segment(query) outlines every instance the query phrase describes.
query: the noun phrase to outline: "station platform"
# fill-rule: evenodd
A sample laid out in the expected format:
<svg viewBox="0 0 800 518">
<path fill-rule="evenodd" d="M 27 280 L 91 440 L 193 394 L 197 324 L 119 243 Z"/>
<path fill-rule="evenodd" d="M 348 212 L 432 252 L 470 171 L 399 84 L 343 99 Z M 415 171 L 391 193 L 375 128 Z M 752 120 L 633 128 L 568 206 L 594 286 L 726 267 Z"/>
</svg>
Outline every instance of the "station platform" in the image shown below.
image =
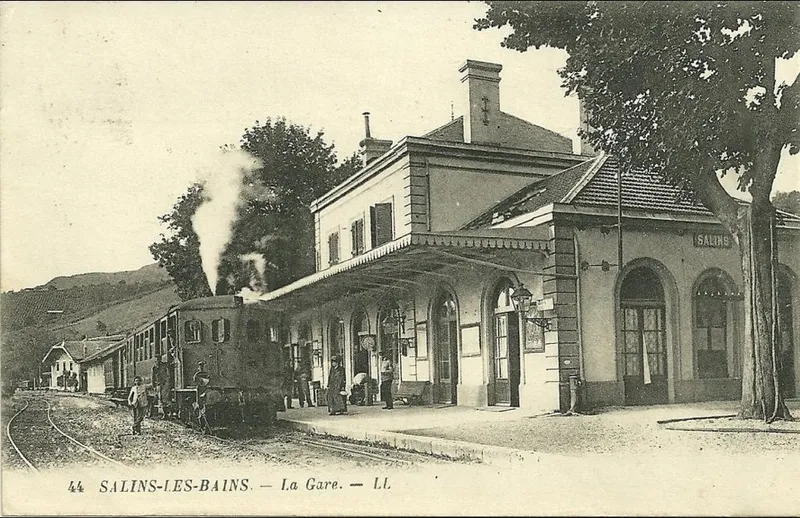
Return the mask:
<svg viewBox="0 0 800 518">
<path fill-rule="evenodd" d="M 383 410 L 381 402 L 371 406 L 357 406 L 349 405 L 347 414 L 329 416 L 327 407 L 295 408 L 278 413 L 278 418 L 296 430 L 382 445 L 389 447 L 458 459 L 505 465 L 514 464 L 525 461 L 534 452 L 499 446 L 489 445 L 411 434 L 410 431 L 457 425 L 467 425 L 471 423 L 504 422 L 532 417 L 518 408 L 504 407 L 490 407 L 480 408 L 449 405 L 414 405 L 396 404 L 392 410 Z"/>
</svg>

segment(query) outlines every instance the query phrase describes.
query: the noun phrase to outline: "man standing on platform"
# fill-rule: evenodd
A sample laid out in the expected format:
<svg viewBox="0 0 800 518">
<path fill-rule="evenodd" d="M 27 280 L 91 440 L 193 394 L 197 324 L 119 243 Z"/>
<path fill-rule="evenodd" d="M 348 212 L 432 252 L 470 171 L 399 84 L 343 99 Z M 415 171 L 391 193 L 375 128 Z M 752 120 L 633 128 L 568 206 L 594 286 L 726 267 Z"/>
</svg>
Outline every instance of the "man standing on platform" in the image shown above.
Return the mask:
<svg viewBox="0 0 800 518">
<path fill-rule="evenodd" d="M 380 354 L 382 354 L 382 359 L 380 365 L 380 376 L 381 380 L 380 385 L 380 396 L 384 404 L 383 409 L 393 409 L 392 385 L 394 377 L 394 367 L 387 351 L 385 351 Z"/>
</svg>

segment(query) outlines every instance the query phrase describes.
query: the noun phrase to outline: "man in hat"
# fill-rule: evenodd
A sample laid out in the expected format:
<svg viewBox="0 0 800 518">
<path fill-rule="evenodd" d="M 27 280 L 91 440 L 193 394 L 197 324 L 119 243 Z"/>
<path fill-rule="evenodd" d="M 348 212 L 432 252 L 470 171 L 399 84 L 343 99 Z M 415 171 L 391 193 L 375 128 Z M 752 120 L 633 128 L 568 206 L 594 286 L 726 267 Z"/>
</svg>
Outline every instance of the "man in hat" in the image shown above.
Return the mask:
<svg viewBox="0 0 800 518">
<path fill-rule="evenodd" d="M 380 365 L 380 395 L 381 399 L 384 403 L 383 409 L 393 409 L 393 397 L 391 392 L 394 375 L 394 367 L 389 354 L 386 350 L 381 353 L 382 358 Z"/>
<path fill-rule="evenodd" d="M 329 373 L 327 395 L 329 415 L 337 415 L 347 413 L 346 400 L 346 380 L 345 371 L 340 356 L 336 355 L 331 358 L 331 368 Z"/>
<path fill-rule="evenodd" d="M 141 424 L 148 406 L 147 389 L 142 383 L 142 378 L 139 376 L 134 376 L 134 385 L 132 386 L 128 396 L 128 404 L 131 406 L 133 414 L 133 434 L 137 435 L 141 434 Z"/>
</svg>

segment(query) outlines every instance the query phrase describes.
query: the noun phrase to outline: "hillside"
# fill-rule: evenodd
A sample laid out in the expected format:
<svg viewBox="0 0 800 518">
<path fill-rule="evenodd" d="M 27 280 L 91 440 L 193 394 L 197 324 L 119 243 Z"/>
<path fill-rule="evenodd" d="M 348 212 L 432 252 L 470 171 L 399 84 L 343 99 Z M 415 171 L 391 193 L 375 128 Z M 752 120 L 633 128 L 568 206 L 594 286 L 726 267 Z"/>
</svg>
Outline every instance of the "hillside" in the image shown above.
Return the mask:
<svg viewBox="0 0 800 518">
<path fill-rule="evenodd" d="M 98 327 L 98 322 L 103 323 L 107 334 L 126 334 L 166 313 L 169 307 L 181 301 L 175 292 L 174 286 L 170 285 L 134 299 L 114 305 L 68 325 L 53 328 L 54 331 L 78 338 L 84 335 L 93 336 L 103 334 Z"/>
<path fill-rule="evenodd" d="M 160 283 L 171 280 L 167 272 L 156 263 L 152 263 L 137 270 L 114 272 L 97 272 L 78 274 L 70 276 L 60 276 L 54 278 L 42 286 L 33 289 L 44 289 L 53 288 L 61 290 L 82 286 L 109 284 L 113 285 L 120 284 L 145 284 Z"/>
<path fill-rule="evenodd" d="M 154 263 L 135 271 L 81 274 L 65 277 L 57 277 L 40 287 L 0 294 L 0 323 L 4 330 L 16 330 L 31 326 L 60 327 L 88 317 L 93 314 L 115 305 L 140 298 L 157 291 L 174 287 L 166 272 Z"/>
</svg>

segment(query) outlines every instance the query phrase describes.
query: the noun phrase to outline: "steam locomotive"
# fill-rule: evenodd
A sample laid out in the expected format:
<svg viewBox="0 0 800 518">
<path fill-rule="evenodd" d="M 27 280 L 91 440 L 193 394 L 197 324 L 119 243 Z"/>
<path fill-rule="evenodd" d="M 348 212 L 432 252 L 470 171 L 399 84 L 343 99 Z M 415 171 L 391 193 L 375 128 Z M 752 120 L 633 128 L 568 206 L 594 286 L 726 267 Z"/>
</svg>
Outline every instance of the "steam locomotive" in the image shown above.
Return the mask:
<svg viewBox="0 0 800 518">
<path fill-rule="evenodd" d="M 170 308 L 167 313 L 146 324 L 124 339 L 104 360 L 106 383 L 113 382 L 114 396 L 118 401 L 125 397 L 136 376 L 141 377 L 144 385 L 150 387 L 151 417 L 174 418 L 204 431 L 241 422 L 260 424 L 274 422 L 276 411 L 284 409 L 281 394 L 282 353 L 280 320 L 257 303 L 245 304 L 242 297 L 227 295 L 188 300 Z"/>
</svg>

